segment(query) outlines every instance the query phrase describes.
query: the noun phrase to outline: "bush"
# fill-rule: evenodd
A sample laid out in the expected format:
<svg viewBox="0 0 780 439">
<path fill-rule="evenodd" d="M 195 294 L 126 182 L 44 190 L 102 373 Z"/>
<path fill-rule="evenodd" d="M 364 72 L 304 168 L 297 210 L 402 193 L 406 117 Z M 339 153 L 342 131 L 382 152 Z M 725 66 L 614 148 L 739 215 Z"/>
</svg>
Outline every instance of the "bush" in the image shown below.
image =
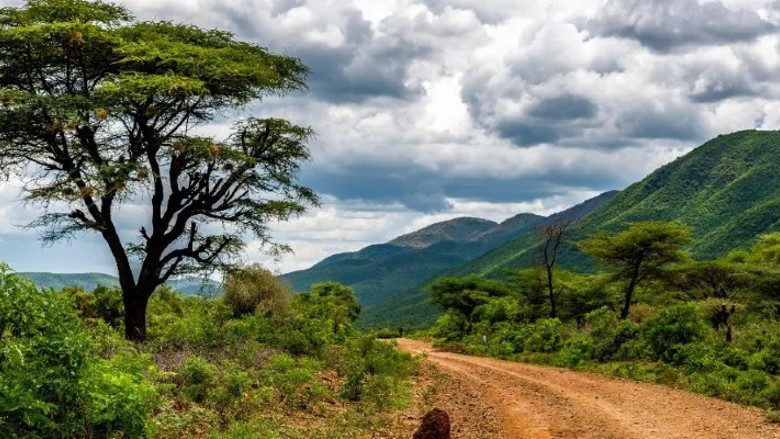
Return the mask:
<svg viewBox="0 0 780 439">
<path fill-rule="evenodd" d="M 203 402 L 208 394 L 214 383 L 216 372 L 216 367 L 201 357 L 193 356 L 185 359 L 181 371 L 183 392 L 187 397 L 195 402 Z"/>
<path fill-rule="evenodd" d="M 403 393 L 402 382 L 416 370 L 416 363 L 412 358 L 410 354 L 399 351 L 392 344 L 378 341 L 370 337 L 360 337 L 350 340 L 347 344 L 347 351 L 338 369 L 339 374 L 345 379 L 341 392 L 343 397 L 352 401 L 363 401 L 376 408 L 386 408 L 393 405 L 393 401 Z"/>
<path fill-rule="evenodd" d="M 223 283 L 223 291 L 222 300 L 232 311 L 233 317 L 239 317 L 256 313 L 268 317 L 285 313 L 289 308 L 291 300 L 291 291 L 289 285 L 283 282 L 267 269 L 256 265 L 233 271 L 227 274 Z"/>
<path fill-rule="evenodd" d="M 557 319 L 542 319 L 526 327 L 527 335 L 524 342 L 524 349 L 526 352 L 543 353 L 551 353 L 559 351 L 563 344 L 561 332 L 562 328 L 562 323 Z"/>
<path fill-rule="evenodd" d="M 628 359 L 632 355 L 621 354 L 625 347 L 630 345 L 639 336 L 639 326 L 631 321 L 627 321 L 619 320 L 616 314 L 611 310 L 605 307 L 590 313 L 586 315 L 586 321 L 592 328 L 590 335 L 593 341 L 592 348 L 589 354 L 589 358 L 602 362 L 617 359 Z"/>
<path fill-rule="evenodd" d="M 295 409 L 304 409 L 317 402 L 327 395 L 327 389 L 314 379 L 321 368 L 317 361 L 306 358 L 296 359 L 286 354 L 277 354 L 270 358 L 261 373 L 263 383 L 275 389 L 277 397 L 288 410 Z"/>
<path fill-rule="evenodd" d="M 690 304 L 673 305 L 661 311 L 659 315 L 647 321 L 642 330 L 644 342 L 648 348 L 651 359 L 663 361 L 669 363 L 674 363 L 682 346 L 703 339 L 708 334 L 709 328 L 696 305 Z"/>
<path fill-rule="evenodd" d="M 143 437 L 145 429 L 145 422 L 152 407 L 156 390 L 143 374 L 149 365 L 129 348 L 127 357 L 114 360 L 101 360 L 96 355 L 96 348 L 82 326 L 71 297 L 67 295 L 38 290 L 30 281 L 10 273 L 6 267 L 0 267 L 0 388 L 0 437 L 31 437 L 50 438 L 73 437 Z"/>
</svg>

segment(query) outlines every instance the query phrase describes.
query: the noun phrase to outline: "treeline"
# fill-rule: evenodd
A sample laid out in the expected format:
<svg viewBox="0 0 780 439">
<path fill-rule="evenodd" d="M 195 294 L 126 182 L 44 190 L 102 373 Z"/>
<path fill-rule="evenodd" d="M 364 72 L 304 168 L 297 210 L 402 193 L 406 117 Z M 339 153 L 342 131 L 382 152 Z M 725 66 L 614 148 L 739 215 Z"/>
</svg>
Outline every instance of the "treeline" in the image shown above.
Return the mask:
<svg viewBox="0 0 780 439">
<path fill-rule="evenodd" d="M 136 345 L 123 339 L 121 291 L 100 287 L 90 293 L 73 288 L 58 292 L 41 290 L 3 266 L 0 271 L 0 438 L 157 438 L 352 437 L 383 429 L 388 409 L 409 404 L 408 378 L 416 371 L 417 362 L 391 345 L 360 334 L 351 326 L 361 310 L 352 290 L 337 283 L 315 284 L 310 292 L 292 296 L 288 287 L 266 270 L 254 267 L 232 272 L 225 281 L 225 294 L 217 298 L 185 297 L 163 287 L 150 300 L 148 341 Z"/>
<path fill-rule="evenodd" d="M 599 233 L 577 244 L 583 252 L 596 260 L 604 269 L 599 274 L 578 274 L 559 268 L 554 261 L 558 241 L 566 239 L 565 223 L 540 232 L 545 239 L 539 251 L 538 267 L 507 271 L 505 280 L 486 279 L 477 276 L 439 279 L 429 287 L 432 302 L 445 311 L 430 331 L 443 347 L 468 353 L 600 371 L 635 379 L 662 383 L 737 402 L 773 409 L 780 408 L 780 265 L 780 233 L 761 236 L 751 250 L 737 250 L 716 260 L 693 261 L 684 249 L 690 241 L 691 231 L 687 226 L 660 222 L 634 223 L 619 233 Z"/>
</svg>

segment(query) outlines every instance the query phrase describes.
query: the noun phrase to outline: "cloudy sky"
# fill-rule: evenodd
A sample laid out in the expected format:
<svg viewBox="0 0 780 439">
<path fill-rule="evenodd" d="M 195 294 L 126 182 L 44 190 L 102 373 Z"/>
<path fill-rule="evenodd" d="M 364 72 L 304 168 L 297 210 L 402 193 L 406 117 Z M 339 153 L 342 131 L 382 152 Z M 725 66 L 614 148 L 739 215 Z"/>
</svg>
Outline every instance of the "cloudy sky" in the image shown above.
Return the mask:
<svg viewBox="0 0 780 439">
<path fill-rule="evenodd" d="M 123 0 L 140 19 L 171 20 L 230 30 L 241 38 L 302 59 L 311 69 L 308 93 L 262 102 L 236 117 L 252 114 L 280 116 L 315 129 L 317 136 L 310 144 L 314 159 L 306 168 L 302 179 L 323 196 L 323 206 L 292 222 L 276 225 L 276 238 L 293 246 L 295 254 L 271 263 L 256 245 L 250 245 L 246 261 L 261 261 L 280 272 L 306 267 L 332 253 L 358 249 L 438 221 L 466 215 L 501 220 L 521 212 L 553 213 L 609 189 L 621 189 L 715 135 L 743 129 L 778 129 L 780 119 L 780 1 L 746 0 L 527 0 Z M 34 231 L 19 228 L 38 213 L 18 203 L 18 182 L 0 183 L 0 258 L 19 271 L 98 271 L 113 273 L 113 265 L 102 243 L 91 236 L 42 248 Z M 225 127 L 216 124 L 207 129 L 219 134 Z M 0 0 L 0 6 L 19 4 L 14 0 Z"/>
</svg>

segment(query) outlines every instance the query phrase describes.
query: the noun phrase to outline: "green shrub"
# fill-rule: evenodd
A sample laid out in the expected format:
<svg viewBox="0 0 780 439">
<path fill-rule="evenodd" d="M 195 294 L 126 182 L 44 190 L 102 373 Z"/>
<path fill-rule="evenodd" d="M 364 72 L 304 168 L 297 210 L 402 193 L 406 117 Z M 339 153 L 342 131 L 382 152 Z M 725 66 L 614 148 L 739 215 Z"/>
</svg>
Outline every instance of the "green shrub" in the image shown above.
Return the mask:
<svg viewBox="0 0 780 439">
<path fill-rule="evenodd" d="M 639 327 L 637 324 L 627 320 L 620 320 L 613 311 L 605 307 L 587 314 L 585 320 L 592 327 L 590 335 L 593 341 L 589 357 L 597 361 L 602 362 L 619 359 L 630 359 L 631 355 L 626 354 L 621 352 L 627 344 L 633 343 L 639 335 Z M 634 352 L 637 350 L 636 346 L 632 346 Z"/>
<path fill-rule="evenodd" d="M 320 364 L 315 360 L 307 358 L 296 359 L 286 354 L 278 354 L 269 358 L 261 373 L 263 383 L 275 389 L 277 397 L 287 409 L 304 409 L 317 402 L 327 395 L 327 389 L 315 379 L 320 369 Z"/>
<path fill-rule="evenodd" d="M 550 353 L 559 351 L 563 345 L 562 330 L 562 324 L 559 319 L 542 319 L 526 327 L 526 331 L 527 335 L 524 342 L 524 351 L 528 352 L 543 353 Z"/>
<path fill-rule="evenodd" d="M 462 339 L 466 331 L 466 320 L 461 316 L 452 312 L 446 312 L 436 320 L 435 324 L 431 331 L 432 335 L 438 338 L 442 338 L 448 341 L 454 341 Z"/>
<path fill-rule="evenodd" d="M 345 380 L 341 392 L 343 397 L 352 401 L 363 401 L 376 408 L 385 408 L 393 405 L 393 401 L 403 394 L 403 383 L 416 369 L 416 363 L 409 354 L 398 350 L 392 344 L 375 340 L 371 337 L 364 336 L 350 340 L 347 344 L 347 351 L 338 368 L 338 372 Z"/>
<path fill-rule="evenodd" d="M 774 380 L 763 392 L 763 397 L 767 400 L 768 405 L 774 409 L 780 409 L 780 380 Z"/>
<path fill-rule="evenodd" d="M 703 339 L 710 331 L 697 306 L 693 304 L 681 304 L 672 306 L 662 310 L 659 315 L 647 321 L 643 327 L 642 334 L 650 356 L 654 360 L 659 360 L 673 364 L 682 346 Z"/>
<path fill-rule="evenodd" d="M 281 315 L 289 310 L 292 295 L 289 285 L 283 282 L 270 271 L 256 265 L 232 271 L 226 276 L 222 286 L 223 290 L 222 300 L 232 311 L 233 317 L 239 317 L 256 313 L 266 316 Z"/>
<path fill-rule="evenodd" d="M 216 367 L 201 357 L 196 356 L 192 356 L 185 359 L 181 371 L 183 392 L 187 397 L 195 402 L 203 402 L 207 396 L 214 383 L 216 374 Z"/>
<path fill-rule="evenodd" d="M 0 265 L 0 372 L 0 437 L 30 437 L 51 438 L 74 437 L 142 437 L 145 433 L 145 422 L 152 407 L 156 390 L 143 374 L 149 367 L 148 362 L 129 349 L 126 357 L 104 360 L 96 357 L 96 346 L 92 343 L 79 318 L 72 300 L 68 295 L 39 290 L 29 281 L 10 273 L 6 267 Z"/>
<path fill-rule="evenodd" d="M 579 335 L 566 340 L 559 354 L 558 365 L 566 367 L 576 367 L 585 364 L 590 358 L 590 353 L 594 351 L 593 339 L 587 335 Z"/>
</svg>

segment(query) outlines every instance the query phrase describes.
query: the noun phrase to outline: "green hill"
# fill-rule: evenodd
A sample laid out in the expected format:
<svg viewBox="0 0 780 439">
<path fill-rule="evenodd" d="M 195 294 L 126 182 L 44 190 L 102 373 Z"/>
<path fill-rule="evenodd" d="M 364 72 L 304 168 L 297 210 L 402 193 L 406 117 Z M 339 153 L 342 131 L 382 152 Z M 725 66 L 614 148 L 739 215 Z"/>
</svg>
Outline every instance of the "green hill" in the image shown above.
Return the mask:
<svg viewBox="0 0 780 439">
<path fill-rule="evenodd" d="M 570 232 L 570 242 L 563 246 L 560 262 L 563 267 L 579 271 L 590 271 L 595 268 L 589 258 L 579 252 L 573 243 L 599 230 L 619 230 L 628 223 L 646 220 L 676 221 L 694 228 L 694 241 L 690 249 L 693 256 L 699 258 L 714 258 L 736 248 L 748 247 L 758 235 L 780 230 L 780 132 L 750 130 L 719 136 L 655 171 L 644 179 L 630 186 L 584 219 Z M 436 276 L 464 276 L 472 273 L 498 278 L 506 268 L 521 268 L 533 265 L 539 238 L 528 234 L 516 238 L 460 266 L 441 272 Z M 371 325 L 398 325 L 417 326 L 431 323 L 431 316 L 424 312 L 426 297 L 423 287 L 430 279 L 392 299 L 369 310 L 366 322 Z"/>
<path fill-rule="evenodd" d="M 545 217 L 529 214 L 521 214 L 505 221 L 500 224 L 479 218 L 459 218 L 435 224 L 394 239 L 385 244 L 372 245 L 355 252 L 338 254 L 327 258 L 308 269 L 284 274 L 283 278 L 290 283 L 295 291 L 306 291 L 314 283 L 326 281 L 336 281 L 353 287 L 363 307 L 369 307 L 429 278 L 441 270 L 462 264 L 506 241 L 512 237 L 523 233 L 543 221 Z"/>
<path fill-rule="evenodd" d="M 79 287 L 87 291 L 92 291 L 99 285 L 114 287 L 119 287 L 119 282 L 117 277 L 101 273 L 62 273 L 40 272 L 21 272 L 17 274 L 30 278 L 39 288 L 52 288 L 56 290 L 60 290 L 66 287 Z M 216 295 L 219 291 L 219 283 L 209 280 L 204 280 L 200 278 L 188 277 L 167 282 L 169 286 L 174 289 L 185 295 Z"/>
<path fill-rule="evenodd" d="M 424 288 L 434 277 L 445 276 L 464 276 L 472 273 L 474 262 L 486 259 L 492 263 L 492 257 L 502 249 L 509 249 L 513 248 L 512 242 L 536 241 L 536 234 L 530 233 L 518 234 L 498 247 L 481 254 L 463 264 L 447 268 L 436 273 L 397 295 L 371 306 L 365 306 L 358 323 L 363 327 L 400 326 L 411 328 L 417 328 L 430 325 L 439 313 L 427 300 L 427 293 Z M 536 224 L 537 227 L 546 224 L 564 219 L 579 221 L 618 195 L 618 191 L 608 191 L 582 203 L 548 217 Z"/>
</svg>

